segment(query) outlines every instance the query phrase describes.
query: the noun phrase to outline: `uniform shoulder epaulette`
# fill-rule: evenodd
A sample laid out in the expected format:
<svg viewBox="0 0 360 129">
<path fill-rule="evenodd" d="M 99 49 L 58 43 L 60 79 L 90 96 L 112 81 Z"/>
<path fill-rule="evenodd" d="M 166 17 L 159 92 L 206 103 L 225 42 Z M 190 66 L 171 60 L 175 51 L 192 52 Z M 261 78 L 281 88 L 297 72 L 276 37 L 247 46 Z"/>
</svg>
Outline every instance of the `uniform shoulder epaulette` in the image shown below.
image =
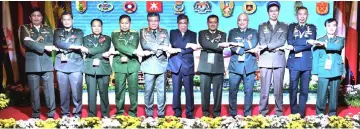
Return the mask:
<svg viewBox="0 0 360 129">
<path fill-rule="evenodd" d="M 82 30 L 77 28 L 73 28 L 74 31 L 82 31 Z"/>
<path fill-rule="evenodd" d="M 326 37 L 326 35 L 320 37 L 316 40 L 318 40 L 322 39 Z"/>
<path fill-rule="evenodd" d="M 120 29 L 116 29 L 116 30 L 111 31 L 115 33 L 117 32 L 120 32 Z"/>
<path fill-rule="evenodd" d="M 64 30 L 64 28 L 56 28 L 55 31 L 60 31 Z"/>
<path fill-rule="evenodd" d="M 292 26 L 298 24 L 294 22 L 292 23 L 290 23 L 289 26 Z"/>
<path fill-rule="evenodd" d="M 280 22 L 280 24 L 288 25 L 288 24 L 284 22 Z"/>
<path fill-rule="evenodd" d="M 135 30 L 130 30 L 130 32 L 138 32 Z"/>
</svg>

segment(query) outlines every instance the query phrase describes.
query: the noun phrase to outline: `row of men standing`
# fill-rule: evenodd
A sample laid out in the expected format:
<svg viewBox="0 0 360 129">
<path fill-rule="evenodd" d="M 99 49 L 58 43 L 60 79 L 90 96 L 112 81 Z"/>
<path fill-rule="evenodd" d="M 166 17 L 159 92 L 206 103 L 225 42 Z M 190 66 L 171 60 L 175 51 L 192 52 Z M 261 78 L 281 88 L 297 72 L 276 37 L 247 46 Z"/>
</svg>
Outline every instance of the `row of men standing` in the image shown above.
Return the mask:
<svg viewBox="0 0 360 129">
<path fill-rule="evenodd" d="M 167 69 L 172 72 L 173 86 L 173 108 L 176 117 L 182 114 L 180 95 L 183 80 L 186 96 L 186 118 L 193 118 L 194 104 L 193 86 L 194 64 L 193 51 L 201 49 L 199 68 L 200 77 L 201 97 L 203 116 L 211 116 L 209 111 L 211 83 L 213 87 L 214 97 L 214 117 L 220 116 L 224 69 L 223 48 L 230 47 L 232 54 L 229 66 L 230 79 L 229 102 L 230 116 L 237 116 L 237 95 L 239 84 L 243 79 L 245 87 L 245 101 L 244 116 L 251 115 L 252 101 L 252 91 L 255 80 L 254 72 L 260 67 L 261 79 L 260 113 L 265 116 L 268 111 L 268 101 L 270 85 L 274 86 L 276 110 L 276 115 L 282 115 L 282 87 L 286 63 L 284 49 L 291 50 L 287 65 L 290 70 L 290 101 L 292 113 L 299 113 L 304 116 L 311 70 L 313 74 L 331 81 L 339 82 L 338 76 L 327 77 L 323 75 L 332 73 L 333 69 L 312 69 L 311 66 L 323 66 L 324 61 L 310 65 L 312 61 L 325 59 L 322 42 L 315 41 L 316 35 L 315 25 L 306 24 L 307 14 L 307 9 L 303 7 L 298 9 L 297 13 L 298 23 L 291 24 L 289 30 L 287 25 L 277 20 L 280 7 L 279 2 L 269 2 L 267 7 L 269 15 L 269 21 L 260 25 L 258 30 L 247 28 L 249 20 L 246 14 L 240 14 L 238 18 L 238 28 L 230 30 L 227 42 L 226 41 L 226 33 L 217 30 L 219 20 L 216 15 L 210 15 L 207 20 L 208 24 L 208 29 L 199 32 L 198 46 L 195 32 L 188 30 L 189 18 L 185 15 L 178 15 L 178 29 L 170 30 L 170 38 L 166 30 L 159 28 L 160 16 L 156 13 L 149 13 L 147 17 L 148 21 L 148 28 L 141 29 L 140 33 L 130 30 L 131 18 L 125 14 L 119 17 L 120 30 L 113 32 L 111 37 L 102 34 L 102 22 L 99 18 L 91 21 L 93 34 L 83 37 L 83 32 L 78 29 L 72 28 L 72 13 L 63 13 L 62 22 L 65 28 L 57 29 L 54 35 L 54 47 L 51 28 L 41 25 L 42 18 L 40 13 L 32 13 L 30 18 L 33 24 L 21 26 L 21 38 L 27 49 L 26 56 L 26 70 L 32 95 L 33 117 L 39 117 L 40 104 L 38 100 L 39 84 L 40 76 L 44 81 L 44 87 L 47 105 L 50 110 L 47 117 L 54 117 L 55 104 L 51 58 L 49 52 L 56 50 L 57 56 L 55 65 L 60 89 L 62 116 L 69 116 L 70 92 L 69 84 L 71 86 L 72 98 L 74 105 L 73 116 L 81 117 L 82 98 L 82 71 L 85 75 L 89 97 L 89 116 L 96 116 L 96 87 L 99 86 L 102 117 L 109 117 L 109 105 L 107 92 L 109 81 L 109 76 L 112 72 L 109 60 L 110 55 L 114 55 L 112 68 L 115 73 L 117 115 L 124 114 L 125 90 L 127 79 L 131 106 L 129 114 L 136 117 L 137 107 L 138 70 L 145 72 L 145 92 L 144 99 L 146 107 L 145 111 L 148 117 L 153 116 L 154 89 L 156 84 L 158 103 L 158 117 L 165 117 L 165 82 Z M 301 88 L 299 110 L 296 103 L 297 86 L 299 78 L 301 78 Z M 320 88 L 322 96 L 317 101 L 324 101 L 326 92 L 327 82 L 320 83 L 324 85 Z M 314 44 L 321 52 L 317 51 L 317 59 L 312 57 L 311 48 Z M 319 113 L 324 113 L 324 103 L 317 102 Z M 336 113 L 336 105 L 330 102 L 331 111 Z M 256 53 L 260 53 L 259 67 L 256 63 Z M 111 40 L 116 51 L 109 51 Z M 144 57 L 141 66 L 137 56 Z M 136 50 L 139 42 L 143 50 Z M 289 46 L 283 47 L 287 39 Z M 83 61 L 82 52 L 87 56 Z M 342 68 L 335 68 L 342 73 Z M 335 51 L 333 62 L 337 56 Z M 326 21 L 326 25 L 333 21 Z M 339 37 L 340 42 L 344 39 Z M 337 38 L 334 42 L 338 42 Z M 332 90 L 336 90 L 335 86 Z"/>
</svg>

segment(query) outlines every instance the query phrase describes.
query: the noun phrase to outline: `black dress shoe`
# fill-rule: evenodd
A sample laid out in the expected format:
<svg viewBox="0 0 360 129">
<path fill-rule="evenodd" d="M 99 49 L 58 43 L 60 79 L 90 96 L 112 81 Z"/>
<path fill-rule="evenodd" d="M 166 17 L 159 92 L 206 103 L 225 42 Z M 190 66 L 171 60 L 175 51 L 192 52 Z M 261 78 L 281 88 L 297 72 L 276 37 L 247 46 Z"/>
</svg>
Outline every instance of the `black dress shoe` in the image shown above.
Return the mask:
<svg viewBox="0 0 360 129">
<path fill-rule="evenodd" d="M 188 119 L 194 119 L 194 116 L 187 116 Z"/>
<path fill-rule="evenodd" d="M 159 115 L 158 118 L 165 118 L 165 116 L 163 115 Z"/>
</svg>

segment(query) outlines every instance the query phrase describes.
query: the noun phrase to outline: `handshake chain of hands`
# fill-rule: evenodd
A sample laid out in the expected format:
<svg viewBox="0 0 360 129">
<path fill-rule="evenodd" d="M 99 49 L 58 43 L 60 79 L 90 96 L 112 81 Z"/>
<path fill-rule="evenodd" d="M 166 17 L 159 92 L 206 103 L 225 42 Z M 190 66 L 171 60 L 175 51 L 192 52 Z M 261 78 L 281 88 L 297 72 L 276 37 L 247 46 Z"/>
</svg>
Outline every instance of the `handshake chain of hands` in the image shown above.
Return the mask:
<svg viewBox="0 0 360 129">
<path fill-rule="evenodd" d="M 49 52 L 54 51 L 58 51 L 60 50 L 56 47 L 52 45 L 48 46 L 44 46 L 46 47 L 44 49 Z M 29 37 L 25 37 L 24 40 L 36 42 L 42 41 L 45 39 L 41 36 L 40 36 L 35 40 Z"/>
<path fill-rule="evenodd" d="M 152 54 L 156 54 L 154 52 L 150 51 L 135 50 L 133 53 L 133 54 L 141 57 L 146 56 L 148 56 Z M 119 51 L 111 50 L 102 54 L 103 57 L 108 58 L 112 55 L 116 55 L 121 53 Z M 126 62 L 128 60 L 122 57 L 122 62 Z"/>
<path fill-rule="evenodd" d="M 308 42 L 307 43 L 314 46 L 326 46 L 327 42 L 327 40 L 324 42 L 316 40 L 310 39 L 306 41 Z"/>
<path fill-rule="evenodd" d="M 218 44 L 218 46 L 223 48 L 234 47 L 244 47 L 244 43 L 240 43 L 230 42 L 222 42 Z"/>
</svg>

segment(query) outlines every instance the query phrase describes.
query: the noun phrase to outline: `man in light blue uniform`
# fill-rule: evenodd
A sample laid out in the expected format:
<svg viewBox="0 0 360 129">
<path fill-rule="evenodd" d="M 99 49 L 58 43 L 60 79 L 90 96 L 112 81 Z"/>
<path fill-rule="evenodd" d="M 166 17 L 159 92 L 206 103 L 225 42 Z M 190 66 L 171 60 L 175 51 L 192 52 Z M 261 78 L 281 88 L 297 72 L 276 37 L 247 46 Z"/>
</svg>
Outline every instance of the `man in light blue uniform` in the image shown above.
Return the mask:
<svg viewBox="0 0 360 129">
<path fill-rule="evenodd" d="M 338 91 L 340 83 L 346 72 L 341 55 L 342 50 L 344 46 L 345 38 L 336 36 L 335 33 L 337 26 L 337 22 L 335 18 L 331 18 L 327 20 L 326 19 L 325 24 L 327 34 L 316 41 L 311 41 L 308 43 L 315 45 L 313 48 L 313 69 L 312 67 L 313 80 L 318 80 L 317 98 L 316 105 L 316 114 L 325 114 L 326 105 L 327 99 L 328 85 L 330 90 L 329 89 L 330 94 L 329 103 L 329 107 L 328 116 L 332 116 L 337 114 Z"/>
<path fill-rule="evenodd" d="M 253 99 L 253 88 L 255 80 L 255 72 L 258 68 L 256 60 L 256 57 L 254 53 L 249 53 L 244 52 L 257 46 L 257 31 L 251 28 L 247 28 L 249 20 L 247 14 L 243 13 L 238 16 L 238 22 L 237 20 L 238 28 L 231 29 L 229 33 L 228 42 L 236 44 L 240 46 L 231 48 L 231 57 L 228 68 L 229 74 L 230 74 L 229 79 L 230 88 L 229 93 L 229 104 L 230 116 L 237 116 L 237 95 L 239 88 L 240 81 L 243 80 L 245 88 L 244 92 L 245 96 L 244 107 L 244 116 L 251 116 L 251 111 Z"/>
</svg>

